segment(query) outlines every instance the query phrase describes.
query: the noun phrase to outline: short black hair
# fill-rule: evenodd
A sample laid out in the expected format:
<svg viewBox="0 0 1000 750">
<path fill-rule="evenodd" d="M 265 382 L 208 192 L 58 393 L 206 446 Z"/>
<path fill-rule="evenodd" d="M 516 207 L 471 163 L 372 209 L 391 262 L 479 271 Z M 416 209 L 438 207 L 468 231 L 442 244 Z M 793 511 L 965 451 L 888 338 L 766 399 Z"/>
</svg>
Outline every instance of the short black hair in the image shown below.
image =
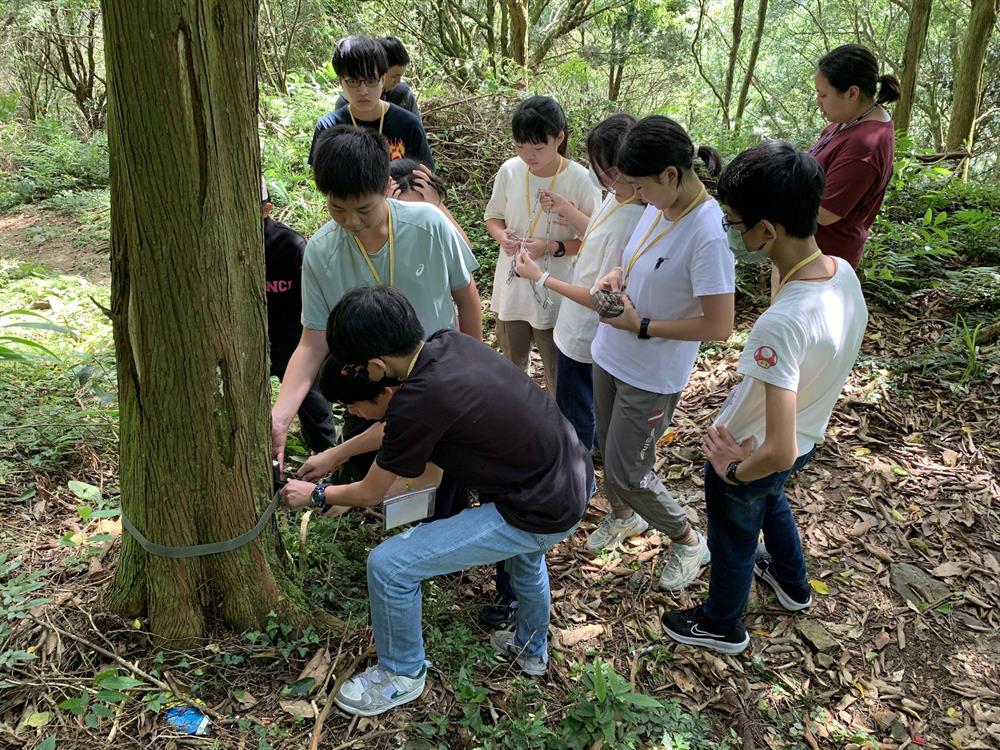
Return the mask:
<svg viewBox="0 0 1000 750">
<path fill-rule="evenodd" d="M 338 125 L 321 132 L 317 139 L 312 156 L 313 175 L 317 189 L 324 195 L 339 198 L 355 198 L 385 191 L 389 177 L 390 156 L 383 135 L 371 129 L 344 125 Z"/>
<path fill-rule="evenodd" d="M 717 150 L 709 146 L 701 145 L 696 146 L 684 128 L 673 119 L 660 115 L 644 117 L 626 133 L 619 150 L 617 167 L 625 175 L 631 177 L 657 176 L 670 166 L 677 168 L 679 176 L 693 169 L 695 156 L 702 160 L 709 176 L 716 177 L 721 170 L 721 156 Z"/>
<path fill-rule="evenodd" d="M 564 133 L 565 137 L 559 147 L 559 153 L 565 156 L 569 132 L 567 121 L 562 108 L 553 98 L 545 96 L 532 96 L 523 100 L 516 109 L 512 116 L 511 124 L 514 141 L 518 143 L 545 144 L 549 137 L 557 138 L 560 133 Z"/>
<path fill-rule="evenodd" d="M 388 58 L 385 49 L 379 40 L 365 36 L 352 35 L 344 38 L 339 41 L 333 53 L 332 64 L 337 76 L 341 78 L 377 79 L 383 77 L 387 73 L 389 66 Z"/>
<path fill-rule="evenodd" d="M 619 113 L 608 116 L 594 127 L 588 135 L 586 143 L 590 163 L 604 171 L 617 166 L 618 153 L 624 136 L 637 122 L 633 116 L 625 113 Z"/>
<path fill-rule="evenodd" d="M 401 66 L 406 67 L 410 62 L 410 58 L 406 49 L 402 42 L 397 38 L 390 36 L 385 36 L 378 40 L 387 55 L 388 67 Z"/>
<path fill-rule="evenodd" d="M 408 192 L 415 189 L 413 183 L 414 178 L 413 173 L 420 167 L 420 162 L 405 157 L 390 161 L 390 174 L 399 187 L 401 192 Z M 429 178 L 421 169 L 420 174 L 434 187 L 443 200 L 446 193 L 446 187 L 443 181 L 439 176 L 432 172 Z"/>
<path fill-rule="evenodd" d="M 819 208 L 825 187 L 825 176 L 822 168 L 814 157 L 784 142 L 771 139 L 741 153 L 730 162 L 719 179 L 717 190 L 719 200 L 739 215 L 748 229 L 764 219 L 783 227 L 791 237 L 808 238 L 816 233 Z"/>
<path fill-rule="evenodd" d="M 829 52 L 820 59 L 817 68 L 835 89 L 842 93 L 847 91 L 851 86 L 857 86 L 864 95 L 875 100 L 879 104 L 887 104 L 897 101 L 902 93 L 898 79 L 892 74 L 879 75 L 878 61 L 872 52 L 863 46 L 855 44 L 845 44 Z"/>
<path fill-rule="evenodd" d="M 365 401 L 374 402 L 384 389 L 399 385 L 399 380 L 388 378 L 378 382 L 373 382 L 363 373 L 343 364 L 333 356 L 328 356 L 322 366 L 318 381 L 320 393 L 330 402 L 349 405 Z"/>
<path fill-rule="evenodd" d="M 412 353 L 423 339 L 423 328 L 413 307 L 404 295 L 395 288 L 380 286 L 363 286 L 351 290 L 336 305 L 328 318 L 326 336 L 330 353 L 339 361 L 349 365 L 363 364 L 374 358 L 392 356 L 402 356 Z"/>
</svg>

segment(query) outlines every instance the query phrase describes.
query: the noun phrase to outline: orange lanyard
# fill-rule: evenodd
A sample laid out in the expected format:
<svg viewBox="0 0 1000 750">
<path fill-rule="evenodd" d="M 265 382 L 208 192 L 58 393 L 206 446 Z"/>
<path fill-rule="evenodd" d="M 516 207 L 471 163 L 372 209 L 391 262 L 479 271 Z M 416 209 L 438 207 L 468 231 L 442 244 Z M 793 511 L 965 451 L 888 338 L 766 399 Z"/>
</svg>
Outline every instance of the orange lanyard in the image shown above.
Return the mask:
<svg viewBox="0 0 1000 750">
<path fill-rule="evenodd" d="M 394 242 L 394 233 L 392 212 L 387 201 L 386 204 L 388 228 L 389 279 L 389 286 L 394 286 L 394 267 L 395 263 Z M 370 258 L 369 254 L 362 245 L 356 235 L 351 235 L 362 257 L 366 263 L 374 279 L 379 286 L 384 285 L 381 278 Z"/>
<path fill-rule="evenodd" d="M 817 249 L 814 253 L 793 266 L 780 282 L 773 296 L 776 297 L 787 283 L 791 280 L 797 272 L 822 255 L 822 249 Z"/>
<path fill-rule="evenodd" d="M 604 215 L 597 217 L 588 227 L 581 241 L 581 244 L 577 254 L 577 258 L 582 253 L 586 245 L 588 238 L 601 226 L 609 220 L 619 210 L 635 200 L 635 194 L 624 201 L 619 203 L 611 210 Z"/>
<path fill-rule="evenodd" d="M 659 219 L 653 222 L 637 246 L 626 268 L 623 283 L 623 288 L 627 281 L 633 268 L 641 256 L 653 246 L 666 237 L 703 199 L 708 197 L 707 191 L 703 188 L 690 204 L 685 208 L 681 215 L 647 244 L 645 244 L 656 227 L 659 223 Z M 661 211 L 660 218 L 666 218 Z"/>
<path fill-rule="evenodd" d="M 524 238 L 531 238 L 537 226 L 541 216 L 542 210 L 539 202 L 538 208 L 532 220 L 531 216 L 530 181 L 530 168 L 525 172 L 525 198 L 526 214 L 529 218 L 530 225 Z M 546 191 L 552 190 L 562 170 L 566 160 L 560 155 L 560 161 L 556 172 L 549 181 Z"/>
<path fill-rule="evenodd" d="M 380 102 L 380 114 L 378 131 L 381 135 L 383 132 L 383 125 L 384 121 L 385 113 L 388 108 L 382 109 L 382 102 Z M 357 127 L 357 123 L 349 105 L 348 108 L 348 112 L 352 122 L 353 126 Z"/>
</svg>

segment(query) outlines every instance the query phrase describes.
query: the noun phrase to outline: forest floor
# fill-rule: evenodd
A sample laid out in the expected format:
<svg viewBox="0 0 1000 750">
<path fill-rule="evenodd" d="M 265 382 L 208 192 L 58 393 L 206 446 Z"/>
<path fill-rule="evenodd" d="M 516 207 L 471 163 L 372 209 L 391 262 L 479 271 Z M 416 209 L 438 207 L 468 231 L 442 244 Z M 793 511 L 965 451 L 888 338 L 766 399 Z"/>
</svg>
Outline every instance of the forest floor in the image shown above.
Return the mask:
<svg viewBox="0 0 1000 750">
<path fill-rule="evenodd" d="M 476 570 L 425 586 L 425 630 L 432 671 L 422 700 L 381 717 L 351 720 L 335 709 L 324 722 L 320 748 L 655 747 L 668 728 L 679 747 L 807 748 L 1000 748 L 1000 409 L 1000 356 L 995 345 L 981 350 L 969 379 L 952 324 L 935 316 L 932 294 L 911 309 L 874 309 L 861 357 L 831 421 L 828 440 L 788 493 L 800 525 L 815 597 L 812 609 L 796 616 L 783 611 L 767 588 L 754 586 L 746 618 L 752 648 L 735 658 L 674 644 L 660 635 L 659 616 L 667 609 L 691 606 L 706 593 L 707 571 L 686 591 L 672 596 L 655 588 L 663 539 L 651 532 L 598 559 L 585 555 L 582 541 L 600 518 L 605 501 L 599 491 L 579 532 L 548 555 L 554 603 L 551 670 L 545 679 L 530 681 L 493 656 L 475 615 L 491 592 L 490 570 Z M 73 378 L 38 384 L 39 373 L 4 366 L 0 418 L 0 586 L 11 644 L 35 659 L 1 653 L 0 746 L 52 748 L 309 747 L 324 688 L 346 670 L 370 662 L 364 578 L 365 551 L 382 538 L 377 516 L 357 513 L 310 525 L 307 553 L 292 555 L 311 598 L 354 624 L 349 633 L 292 633 L 275 617 L 260 634 L 223 635 L 184 655 L 157 649 L 140 621 L 126 622 L 106 612 L 101 599 L 114 566 L 120 529 L 111 509 L 117 485 L 117 449 L 112 422 L 101 419 Z M 60 279 L 57 294 L 74 299 L 108 295 L 105 256 L 99 247 L 75 245 L 73 219 L 23 213 L 0 215 L 0 268 L 6 268 L 4 310 L 24 304 L 32 274 Z M 686 499 L 688 513 L 704 528 L 699 439 L 736 380 L 735 360 L 756 311 L 744 300 L 735 334 L 726 345 L 705 347 L 670 428 L 658 448 L 657 469 L 671 491 Z M 677 701 L 671 716 L 646 725 L 602 687 L 609 679 L 599 656 L 638 693 Z M 195 696 L 213 715 L 208 738 L 185 737 L 165 725 L 161 711 L 174 695 Z M 51 446 L 59 432 L 40 428 L 35 403 L 47 403 L 46 424 L 79 418 L 71 441 Z M 619 741 L 602 741 L 586 705 L 609 710 Z M 278 521 L 295 551 L 298 518 Z M 626 744 L 625 729 L 644 739 Z"/>
</svg>

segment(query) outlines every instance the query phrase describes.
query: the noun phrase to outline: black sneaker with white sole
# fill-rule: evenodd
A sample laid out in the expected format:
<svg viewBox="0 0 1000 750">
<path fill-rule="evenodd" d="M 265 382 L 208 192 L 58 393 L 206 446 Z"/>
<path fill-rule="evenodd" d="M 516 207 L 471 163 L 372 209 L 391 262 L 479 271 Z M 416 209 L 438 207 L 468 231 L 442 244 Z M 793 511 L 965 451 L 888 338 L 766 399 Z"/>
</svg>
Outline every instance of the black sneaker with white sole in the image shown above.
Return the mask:
<svg viewBox="0 0 1000 750">
<path fill-rule="evenodd" d="M 661 618 L 662 629 L 673 640 L 684 644 L 706 648 L 730 655 L 738 654 L 746 649 L 750 641 L 749 636 L 742 622 L 737 622 L 728 632 L 720 632 L 704 622 L 701 605 L 690 609 L 667 612 Z"/>
<path fill-rule="evenodd" d="M 754 575 L 769 586 L 775 593 L 779 602 L 786 610 L 794 612 L 805 610 L 812 605 L 812 589 L 808 582 L 796 584 L 790 584 L 779 582 L 771 572 L 771 559 L 762 545 L 759 545 L 754 570 Z"/>
<path fill-rule="evenodd" d="M 495 604 L 482 607 L 478 615 L 479 622 L 486 628 L 492 630 L 501 630 L 508 629 L 514 626 L 516 622 L 518 604 L 516 600 L 510 601 L 499 598 Z"/>
</svg>

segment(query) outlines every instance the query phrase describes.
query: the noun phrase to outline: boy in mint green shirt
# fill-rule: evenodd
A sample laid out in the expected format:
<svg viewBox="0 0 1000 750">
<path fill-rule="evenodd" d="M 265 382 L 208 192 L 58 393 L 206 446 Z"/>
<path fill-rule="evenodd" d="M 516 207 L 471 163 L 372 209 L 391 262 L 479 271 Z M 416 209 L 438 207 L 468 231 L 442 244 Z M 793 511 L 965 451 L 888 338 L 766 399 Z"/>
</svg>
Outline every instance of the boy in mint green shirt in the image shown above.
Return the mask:
<svg viewBox="0 0 1000 750">
<path fill-rule="evenodd" d="M 328 351 L 325 328 L 330 311 L 349 290 L 361 286 L 384 285 L 398 288 L 414 306 L 426 337 L 440 329 L 455 327 L 454 305 L 458 311 L 458 329 L 482 340 L 481 303 L 471 274 L 479 265 L 444 214 L 433 205 L 389 200 L 385 196 L 389 180 L 389 153 L 380 134 L 372 130 L 338 125 L 323 132 L 318 139 L 313 156 L 314 177 L 318 190 L 324 195 L 332 221 L 319 230 L 307 243 L 302 273 L 303 335 L 289 363 L 272 415 L 272 444 L 275 457 L 282 463 L 288 426 L 316 377 Z"/>
</svg>

